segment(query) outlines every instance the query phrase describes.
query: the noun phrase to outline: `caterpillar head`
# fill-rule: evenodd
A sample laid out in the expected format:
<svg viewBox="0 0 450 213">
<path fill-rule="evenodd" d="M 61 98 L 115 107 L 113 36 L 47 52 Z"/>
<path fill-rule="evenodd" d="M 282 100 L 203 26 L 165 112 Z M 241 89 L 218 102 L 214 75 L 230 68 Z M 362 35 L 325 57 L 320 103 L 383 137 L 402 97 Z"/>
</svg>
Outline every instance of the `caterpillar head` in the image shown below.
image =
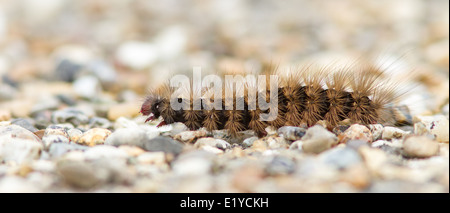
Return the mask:
<svg viewBox="0 0 450 213">
<path fill-rule="evenodd" d="M 148 96 L 147 96 L 141 107 L 140 113 L 146 116 L 150 115 L 150 117 L 146 119 L 145 123 L 146 122 L 152 120 L 159 117 L 160 115 L 160 111 L 162 100 L 160 96 L 156 95 L 150 95 Z"/>
</svg>

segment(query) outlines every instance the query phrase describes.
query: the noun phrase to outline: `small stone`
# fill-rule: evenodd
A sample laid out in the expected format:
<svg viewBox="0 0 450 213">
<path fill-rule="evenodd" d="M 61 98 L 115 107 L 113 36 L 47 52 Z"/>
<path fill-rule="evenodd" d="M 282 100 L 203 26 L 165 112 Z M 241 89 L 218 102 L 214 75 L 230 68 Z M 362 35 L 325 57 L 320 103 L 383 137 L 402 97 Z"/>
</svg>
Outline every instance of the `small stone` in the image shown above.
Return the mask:
<svg viewBox="0 0 450 213">
<path fill-rule="evenodd" d="M 3 121 L 7 121 L 11 119 L 11 112 L 9 110 L 1 109 L 0 110 L 0 122 Z"/>
<path fill-rule="evenodd" d="M 425 158 L 433 156 L 438 154 L 439 150 L 439 144 L 425 136 L 413 136 L 406 139 L 403 144 L 403 150 L 405 155 L 409 157 Z"/>
<path fill-rule="evenodd" d="M 208 175 L 211 171 L 212 167 L 212 160 L 216 155 L 201 150 L 197 150 L 199 151 L 194 151 L 183 154 L 178 157 L 173 163 L 173 172 L 178 175 L 183 176 L 196 176 L 196 177 Z"/>
<path fill-rule="evenodd" d="M 75 78 L 78 73 L 82 67 L 78 64 L 66 59 L 62 59 L 57 66 L 55 71 L 55 75 L 56 79 L 68 82 L 72 82 Z"/>
<path fill-rule="evenodd" d="M 57 98 L 53 96 L 46 95 L 44 96 L 39 98 L 37 102 L 32 106 L 31 110 L 31 114 L 35 114 L 42 111 L 51 110 L 56 110 L 60 104 L 58 99 Z"/>
<path fill-rule="evenodd" d="M 266 173 L 270 175 L 287 175 L 293 173 L 295 170 L 296 165 L 295 164 L 291 159 L 285 157 L 277 156 L 275 156 L 267 166 L 265 170 Z"/>
<path fill-rule="evenodd" d="M 326 150 L 337 144 L 338 140 L 337 141 L 338 138 L 332 133 L 327 130 L 323 127 L 318 125 L 315 125 L 307 130 L 301 141 L 303 142 L 302 146 L 302 150 L 305 152 L 310 153 L 316 153 L 316 154 Z"/>
<path fill-rule="evenodd" d="M 297 150 L 301 151 L 303 147 L 303 141 L 299 140 L 298 141 L 294 141 L 290 146 L 289 149 L 293 150 Z"/>
<path fill-rule="evenodd" d="M 45 150 L 48 150 L 50 146 L 54 143 L 69 143 L 69 139 L 67 137 L 60 135 L 50 135 L 43 137 L 42 141 L 44 145 Z"/>
<path fill-rule="evenodd" d="M 345 169 L 349 167 L 362 162 L 362 159 L 356 150 L 350 148 L 344 147 L 346 148 L 337 147 L 332 149 L 331 149 L 321 153 L 319 157 L 325 164 L 330 165 L 338 169 Z"/>
<path fill-rule="evenodd" d="M 110 107 L 107 113 L 107 118 L 110 120 L 114 121 L 121 117 L 126 117 L 130 118 L 134 117 L 139 116 L 139 112 L 141 105 L 141 103 L 137 102 L 127 102 L 129 103 L 124 103 L 113 105 L 115 106 Z"/>
<path fill-rule="evenodd" d="M 348 147 L 355 150 L 358 150 L 360 147 L 367 146 L 369 145 L 367 141 L 361 140 L 351 140 L 347 142 L 346 145 Z"/>
<path fill-rule="evenodd" d="M 1 179 L 0 180 L 0 193 L 38 193 L 42 192 L 40 188 L 37 185 L 30 182 L 26 179 L 21 177 L 13 176 L 7 176 Z"/>
<path fill-rule="evenodd" d="M 165 156 L 164 152 L 145 152 L 137 157 L 137 162 L 141 164 L 151 164 L 160 165 L 165 164 Z"/>
<path fill-rule="evenodd" d="M 89 120 L 88 116 L 87 116 L 81 111 L 77 109 L 73 108 L 66 108 L 62 110 L 54 111 L 52 114 L 52 122 L 55 123 L 70 123 L 76 126 L 83 124 L 87 124 Z"/>
<path fill-rule="evenodd" d="M 158 58 L 158 54 L 157 47 L 151 43 L 142 42 L 134 41 L 129 41 L 120 45 L 116 53 L 116 59 L 123 65 L 131 68 L 137 70 L 141 70 L 146 68 L 153 64 Z"/>
<path fill-rule="evenodd" d="M 381 139 L 382 134 L 384 129 L 384 126 L 380 124 L 371 124 L 369 125 L 368 126 L 368 127 L 370 130 L 372 134 L 372 141 L 377 141 L 375 140 Z"/>
<path fill-rule="evenodd" d="M 146 141 L 147 141 L 147 137 L 146 133 L 143 128 L 135 127 L 134 128 L 130 127 L 131 128 L 124 128 L 118 129 L 115 131 L 106 139 L 105 144 L 108 145 L 116 146 L 125 145 L 137 146 L 143 148 Z"/>
<path fill-rule="evenodd" d="M 207 131 L 203 129 L 199 129 L 201 130 L 193 131 L 184 131 L 177 134 L 173 136 L 173 139 L 178 140 L 182 142 L 186 142 L 188 143 L 193 141 L 197 138 L 205 137 L 207 135 Z"/>
<path fill-rule="evenodd" d="M 89 119 L 89 123 L 88 124 L 90 129 L 93 128 L 101 128 L 108 129 L 112 128 L 112 124 L 108 119 L 99 117 L 93 117 Z"/>
<path fill-rule="evenodd" d="M 70 129 L 74 127 L 72 126 L 67 126 L 59 124 L 55 125 L 51 125 L 46 128 L 44 133 L 44 137 L 51 135 L 61 135 L 65 137 L 69 138 L 69 136 L 67 132 Z"/>
<path fill-rule="evenodd" d="M 58 173 L 62 176 L 64 181 L 70 185 L 75 187 L 88 189 L 100 184 L 102 180 L 96 175 L 96 169 L 91 165 L 87 163 L 78 161 L 62 161 L 57 164 L 57 169 Z"/>
<path fill-rule="evenodd" d="M 19 164 L 30 162 L 39 158 L 42 150 L 44 146 L 39 142 L 32 140 L 15 137 L 0 136 L 0 161 L 6 162 L 13 161 Z"/>
<path fill-rule="evenodd" d="M 70 141 L 75 142 L 79 140 L 79 139 L 83 134 L 84 133 L 80 130 L 76 128 L 72 128 L 72 129 L 67 130 L 67 134 L 70 140 Z"/>
<path fill-rule="evenodd" d="M 165 153 L 171 153 L 175 155 L 178 155 L 182 150 L 184 145 L 181 143 L 168 137 L 163 136 L 159 136 L 152 139 L 148 139 L 145 142 L 143 147 L 145 150 L 154 152 L 157 151 L 161 151 Z"/>
<path fill-rule="evenodd" d="M 124 117 L 120 117 L 115 121 L 114 125 L 114 129 L 119 130 L 117 129 L 124 128 L 130 128 L 139 126 L 135 122 Z"/>
<path fill-rule="evenodd" d="M 124 150 L 129 156 L 136 157 L 144 153 L 145 153 L 145 149 L 144 151 L 142 148 L 135 146 L 125 145 L 121 145 L 117 148 Z"/>
<path fill-rule="evenodd" d="M 268 148 L 273 149 L 281 149 L 288 148 L 289 146 L 288 141 L 282 137 L 270 136 L 266 138 L 265 139 L 267 143 Z"/>
<path fill-rule="evenodd" d="M 33 133 L 26 129 L 22 127 L 17 125 L 12 124 L 10 125 L 4 126 L 0 126 L 0 137 L 13 138 L 17 138 L 31 140 L 36 142 L 40 142 L 41 141 L 40 138 Z"/>
<path fill-rule="evenodd" d="M 217 148 L 223 150 L 231 148 L 231 145 L 227 142 L 224 140 L 212 138 L 199 138 L 194 145 L 195 148 L 201 148 L 205 146 L 209 146 Z"/>
<path fill-rule="evenodd" d="M 366 127 L 362 125 L 357 124 L 353 124 L 346 130 L 342 133 L 338 135 L 339 141 L 339 143 L 345 143 L 349 141 L 350 140 L 362 140 L 366 141 L 370 143 L 374 140 L 372 140 L 373 137 L 371 131 Z"/>
<path fill-rule="evenodd" d="M 255 140 L 252 145 L 251 148 L 253 151 L 262 152 L 266 151 L 268 149 L 268 145 L 266 141 L 261 139 L 257 139 L 259 140 Z"/>
<path fill-rule="evenodd" d="M 387 156 L 385 152 L 383 150 L 375 148 L 371 148 L 367 146 L 364 146 L 359 149 L 358 150 L 359 154 L 361 155 L 364 161 L 366 166 L 371 172 L 375 174 L 379 173 L 380 168 L 381 168 L 386 164 L 387 160 Z"/>
<path fill-rule="evenodd" d="M 62 156 L 67 153 L 70 152 L 78 150 L 79 151 L 84 151 L 90 148 L 88 148 L 88 147 L 73 143 L 53 143 L 49 146 L 48 151 L 49 155 L 53 158 L 56 158 Z"/>
<path fill-rule="evenodd" d="M 115 160 L 119 160 L 124 161 L 128 158 L 128 154 L 122 149 L 117 148 L 117 147 L 106 145 L 98 145 L 89 149 L 84 152 L 85 159 L 91 161 L 99 159 Z"/>
<path fill-rule="evenodd" d="M 243 147 L 246 148 L 247 148 L 252 146 L 254 141 L 258 140 L 258 137 L 254 136 L 255 137 L 251 137 L 246 139 L 242 142 Z"/>
<path fill-rule="evenodd" d="M 400 139 L 410 134 L 410 132 L 408 131 L 404 131 L 400 129 L 393 127 L 384 127 L 384 128 L 381 139 L 382 138 L 383 140 Z"/>
<path fill-rule="evenodd" d="M 83 76 L 77 79 L 73 82 L 73 89 L 78 96 L 84 98 L 91 100 L 96 98 L 99 97 L 100 92 L 101 94 L 102 88 L 100 82 L 97 78 L 93 76 L 87 75 L 88 76 Z"/>
<path fill-rule="evenodd" d="M 436 140 L 440 142 L 444 142 L 448 143 L 449 141 L 449 119 L 443 119 L 433 122 L 433 123 L 431 127 L 431 133 L 436 136 Z"/>
<path fill-rule="evenodd" d="M 34 121 L 32 119 L 24 118 L 16 118 L 18 119 L 13 119 L 11 123 L 17 125 L 18 125 L 32 132 L 35 132 L 39 130 L 35 127 L 34 126 Z"/>
<path fill-rule="evenodd" d="M 280 128 L 279 128 L 277 132 L 278 134 L 279 135 L 283 137 L 287 140 L 293 140 L 291 141 L 299 140 L 305 135 L 306 131 L 306 129 L 298 127 L 290 126 L 284 126 Z"/>
<path fill-rule="evenodd" d="M 402 126 L 403 125 L 412 125 L 412 116 L 409 109 L 406 105 L 401 105 L 403 106 L 396 106 L 391 108 L 393 117 L 396 123 L 395 124 L 395 125 L 399 126 L 398 125 Z"/>
<path fill-rule="evenodd" d="M 111 133 L 111 131 L 107 129 L 98 128 L 94 128 L 87 131 L 80 137 L 78 141 L 75 141 L 78 143 L 83 145 L 94 146 L 99 144 L 103 144 L 107 138 Z"/>
</svg>

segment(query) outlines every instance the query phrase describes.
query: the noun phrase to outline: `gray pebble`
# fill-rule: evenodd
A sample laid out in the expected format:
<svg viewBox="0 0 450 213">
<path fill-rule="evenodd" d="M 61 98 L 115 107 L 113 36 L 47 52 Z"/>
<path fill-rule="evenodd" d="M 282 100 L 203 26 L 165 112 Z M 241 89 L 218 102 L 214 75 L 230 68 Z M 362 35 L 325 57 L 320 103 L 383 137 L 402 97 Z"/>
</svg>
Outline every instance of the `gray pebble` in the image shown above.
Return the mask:
<svg viewBox="0 0 450 213">
<path fill-rule="evenodd" d="M 279 128 L 277 132 L 278 134 L 279 135 L 283 137 L 287 140 L 293 140 L 291 141 L 299 140 L 305 135 L 306 131 L 306 129 L 298 127 L 290 126 L 284 126 L 280 128 Z"/>
<path fill-rule="evenodd" d="M 347 148 L 337 147 L 332 149 L 331 149 L 321 153 L 319 157 L 325 164 L 330 165 L 338 169 L 344 169 L 349 167 L 355 164 L 363 162 L 361 157 L 355 149 Z"/>
<path fill-rule="evenodd" d="M 101 94 L 102 88 L 100 82 L 96 77 L 92 76 L 83 76 L 74 81 L 73 85 L 73 89 L 78 96 L 84 98 L 91 100 L 96 98 L 99 97 L 100 92 Z"/>
<path fill-rule="evenodd" d="M 52 122 L 55 123 L 70 123 L 76 126 L 83 124 L 87 124 L 89 122 L 89 118 L 81 111 L 77 109 L 73 108 L 66 108 L 62 110 L 54 111 L 52 114 Z"/>
<path fill-rule="evenodd" d="M 152 139 L 145 141 L 144 145 L 142 148 L 148 151 L 162 151 L 166 153 L 172 153 L 176 155 L 180 153 L 181 153 L 182 150 L 184 145 L 181 143 L 168 137 L 163 136 L 159 136 Z"/>
<path fill-rule="evenodd" d="M 39 130 L 33 125 L 34 121 L 34 120 L 27 118 L 17 118 L 12 120 L 11 124 L 14 124 L 22 127 L 32 132 L 35 132 Z"/>
<path fill-rule="evenodd" d="M 246 139 L 242 142 L 243 147 L 246 148 L 247 148 L 252 146 L 254 141 L 258 140 L 258 137 L 254 136 L 255 137 L 251 137 Z"/>
<path fill-rule="evenodd" d="M 295 164 L 291 159 L 284 157 L 279 156 L 275 156 L 266 167 L 265 172 L 270 175 L 285 175 L 293 173 L 295 170 L 296 165 Z"/>
<path fill-rule="evenodd" d="M 111 129 L 113 124 L 107 119 L 106 118 L 98 117 L 93 117 L 89 119 L 89 128 L 96 128 L 96 127 L 100 128 Z"/>
<path fill-rule="evenodd" d="M 84 151 L 88 149 L 89 149 L 89 147 L 81 145 L 74 143 L 52 143 L 49 148 L 48 151 L 49 155 L 53 158 L 59 157 L 71 151 L 78 150 Z"/>
</svg>

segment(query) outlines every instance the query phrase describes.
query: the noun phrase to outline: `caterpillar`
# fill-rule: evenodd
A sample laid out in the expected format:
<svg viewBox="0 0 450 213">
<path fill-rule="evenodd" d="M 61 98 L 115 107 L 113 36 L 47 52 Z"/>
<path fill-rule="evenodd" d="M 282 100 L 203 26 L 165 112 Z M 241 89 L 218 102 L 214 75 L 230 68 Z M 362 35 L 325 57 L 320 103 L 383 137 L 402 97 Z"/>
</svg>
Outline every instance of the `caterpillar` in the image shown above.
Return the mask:
<svg viewBox="0 0 450 213">
<path fill-rule="evenodd" d="M 231 136 L 236 137 L 241 131 L 252 130 L 259 138 L 267 135 L 266 128 L 270 126 L 277 128 L 284 126 L 293 126 L 310 127 L 322 121 L 330 130 L 342 123 L 356 123 L 364 125 L 389 122 L 392 117 L 389 108 L 399 96 L 396 89 L 398 83 L 386 81 L 382 77 L 385 73 L 374 65 L 358 66 L 348 66 L 338 69 L 310 65 L 302 68 L 283 70 L 273 67 L 263 71 L 259 76 L 258 81 L 247 81 L 243 83 L 231 82 L 215 82 L 213 87 L 203 84 L 195 88 L 193 92 L 189 88 L 194 88 L 192 80 L 178 88 L 178 94 L 174 95 L 177 90 L 168 83 L 150 92 L 143 102 L 140 113 L 145 116 L 149 116 L 145 122 L 162 117 L 162 121 L 158 126 L 179 122 L 183 123 L 191 130 L 196 130 L 202 127 L 209 131 L 226 129 Z M 263 107 L 264 103 L 269 103 L 271 98 L 277 100 L 274 108 Z M 183 108 L 173 108 L 174 103 L 182 104 Z M 272 76 L 276 76 L 276 80 L 267 83 Z M 221 79 L 227 78 L 226 72 L 221 74 Z M 265 114 L 266 119 L 260 119 Z"/>
</svg>

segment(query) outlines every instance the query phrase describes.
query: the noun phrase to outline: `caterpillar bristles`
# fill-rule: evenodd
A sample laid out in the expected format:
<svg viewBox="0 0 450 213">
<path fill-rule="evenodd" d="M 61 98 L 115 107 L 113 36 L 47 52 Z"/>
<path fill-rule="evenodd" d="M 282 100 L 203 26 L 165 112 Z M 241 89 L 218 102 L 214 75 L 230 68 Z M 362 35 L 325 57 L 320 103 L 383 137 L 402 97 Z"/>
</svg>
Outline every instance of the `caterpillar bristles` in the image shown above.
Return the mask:
<svg viewBox="0 0 450 213">
<path fill-rule="evenodd" d="M 385 74 L 380 68 L 369 65 L 354 65 L 337 68 L 330 66 L 321 67 L 310 65 L 300 68 L 281 70 L 276 66 L 270 65 L 270 69 L 263 70 L 263 75 L 253 79 L 266 79 L 265 88 L 261 81 L 253 81 L 245 76 L 245 83 L 237 83 L 234 78 L 232 82 L 227 81 L 224 75 L 240 73 L 241 77 L 245 72 L 223 72 L 222 77 L 225 81 L 220 87 L 222 91 L 218 92 L 216 87 L 194 87 L 191 81 L 177 91 L 183 91 L 175 97 L 171 95 L 176 91 L 167 84 L 151 92 L 144 101 L 141 108 L 141 113 L 149 117 L 146 121 L 162 117 L 164 121 L 157 126 L 178 122 L 182 122 L 191 130 L 196 130 L 202 127 L 209 131 L 226 129 L 230 136 L 237 137 L 243 130 L 252 130 L 259 138 L 267 135 L 266 128 L 270 126 L 277 128 L 284 126 L 294 126 L 309 127 L 323 121 L 328 129 L 333 129 L 344 121 L 348 121 L 365 125 L 379 123 L 392 123 L 392 112 L 389 108 L 398 97 L 397 91 L 398 83 L 385 81 L 380 77 Z M 272 98 L 277 98 L 276 109 L 261 108 L 260 103 L 269 103 Z M 189 108 L 172 109 L 171 101 L 185 104 Z M 277 87 L 271 88 L 269 81 L 272 75 L 278 76 Z M 267 115 L 272 109 L 276 116 L 268 120 L 262 120 L 262 115 Z M 275 89 L 276 91 L 271 94 L 271 89 Z M 194 110 L 194 105 L 199 106 Z"/>
</svg>

